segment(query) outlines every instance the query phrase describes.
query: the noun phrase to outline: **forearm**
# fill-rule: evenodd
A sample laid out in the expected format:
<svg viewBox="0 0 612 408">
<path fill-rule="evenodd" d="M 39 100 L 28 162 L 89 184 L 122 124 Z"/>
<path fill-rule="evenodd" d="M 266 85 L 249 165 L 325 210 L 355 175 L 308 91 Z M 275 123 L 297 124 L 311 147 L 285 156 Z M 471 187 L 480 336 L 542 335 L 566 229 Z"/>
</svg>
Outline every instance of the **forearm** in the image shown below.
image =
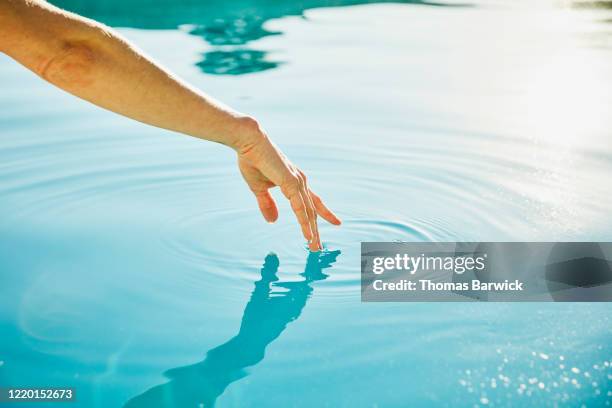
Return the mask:
<svg viewBox="0 0 612 408">
<path fill-rule="evenodd" d="M 262 214 L 267 221 L 274 222 L 278 216 L 278 208 L 268 189 L 278 186 L 289 201 L 311 250 L 317 251 L 321 249 L 317 223 L 317 213 L 334 225 L 342 223 L 324 204 L 320 197 L 313 192 L 307 183 L 305 174 L 288 159 L 260 130 L 256 121 L 231 110 L 177 79 L 152 61 L 110 29 L 96 22 L 62 11 L 40 0 L 0 0 L 0 51 L 9 55 L 49 82 L 75 95 L 102 107 L 145 123 L 228 145 L 237 151 L 240 172 L 256 198 Z"/>
<path fill-rule="evenodd" d="M 22 33 L 2 49 L 9 55 L 49 82 L 79 97 L 102 107 L 145 123 L 221 143 L 239 150 L 249 143 L 247 139 L 258 131 L 256 122 L 224 106 L 174 77 L 110 29 L 96 22 L 62 11 L 42 2 L 9 1 L 12 5 L 18 32 Z"/>
</svg>

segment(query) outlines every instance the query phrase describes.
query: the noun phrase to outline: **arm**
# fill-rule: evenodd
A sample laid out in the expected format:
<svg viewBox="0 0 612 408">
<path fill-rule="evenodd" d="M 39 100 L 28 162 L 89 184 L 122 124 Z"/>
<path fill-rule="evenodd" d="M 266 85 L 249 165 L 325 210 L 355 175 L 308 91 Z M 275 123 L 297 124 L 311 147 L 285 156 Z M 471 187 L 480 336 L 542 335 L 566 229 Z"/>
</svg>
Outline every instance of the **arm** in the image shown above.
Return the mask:
<svg viewBox="0 0 612 408">
<path fill-rule="evenodd" d="M 270 140 L 254 119 L 234 111 L 186 84 L 149 59 L 110 28 L 96 22 L 59 9 L 41 0 L 0 0 L 0 50 L 10 56 L 45 80 L 70 93 L 104 108 L 145 123 L 229 146 L 237 152 L 240 171 L 256 198 L 266 221 L 273 222 L 279 217 L 277 207 L 268 190 L 277 185 L 289 201 L 312 251 L 321 248 L 317 225 L 317 213 L 333 224 L 339 225 L 340 221 L 309 188 L 303 172 L 293 165 Z"/>
</svg>

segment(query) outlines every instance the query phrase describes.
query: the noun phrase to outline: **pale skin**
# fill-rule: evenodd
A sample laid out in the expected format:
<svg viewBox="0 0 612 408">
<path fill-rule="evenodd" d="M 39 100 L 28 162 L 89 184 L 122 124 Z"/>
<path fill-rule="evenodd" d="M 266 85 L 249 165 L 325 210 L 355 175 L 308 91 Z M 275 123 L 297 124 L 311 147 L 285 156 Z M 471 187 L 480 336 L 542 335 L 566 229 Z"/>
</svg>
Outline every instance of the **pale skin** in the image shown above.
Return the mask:
<svg viewBox="0 0 612 408">
<path fill-rule="evenodd" d="M 99 23 L 57 8 L 41 0 L 0 0 L 0 50 L 50 83 L 72 94 L 106 109 L 147 124 L 226 145 L 236 151 L 240 172 L 256 198 L 263 217 L 270 223 L 278 219 L 278 208 L 268 190 L 278 186 L 289 202 L 311 251 L 322 250 L 317 223 L 317 215 L 334 225 L 340 225 L 341 221 L 310 188 L 303 172 L 291 162 L 269 138 L 255 119 L 232 110 L 184 82 L 153 61 L 113 30 Z"/>
</svg>

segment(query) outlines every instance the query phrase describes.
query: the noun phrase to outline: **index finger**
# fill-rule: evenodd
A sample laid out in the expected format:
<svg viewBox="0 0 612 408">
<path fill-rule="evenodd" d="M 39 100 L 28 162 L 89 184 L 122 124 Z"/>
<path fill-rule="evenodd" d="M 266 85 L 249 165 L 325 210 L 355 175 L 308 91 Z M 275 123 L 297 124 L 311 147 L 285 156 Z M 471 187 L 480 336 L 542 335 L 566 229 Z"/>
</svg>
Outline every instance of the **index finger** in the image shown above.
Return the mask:
<svg viewBox="0 0 612 408">
<path fill-rule="evenodd" d="M 306 204 L 298 190 L 287 198 L 289 199 L 291 207 L 301 227 L 303 235 L 310 244 L 313 239 L 313 232 L 309 221 L 306 206 Z"/>
<path fill-rule="evenodd" d="M 312 199 L 308 193 L 307 187 L 303 183 L 303 190 L 301 194 L 305 203 L 309 222 L 311 230 L 313 235 L 311 244 L 309 246 L 310 251 L 318 251 L 322 249 L 320 239 L 317 222 L 317 218 L 316 211 L 313 204 Z"/>
</svg>

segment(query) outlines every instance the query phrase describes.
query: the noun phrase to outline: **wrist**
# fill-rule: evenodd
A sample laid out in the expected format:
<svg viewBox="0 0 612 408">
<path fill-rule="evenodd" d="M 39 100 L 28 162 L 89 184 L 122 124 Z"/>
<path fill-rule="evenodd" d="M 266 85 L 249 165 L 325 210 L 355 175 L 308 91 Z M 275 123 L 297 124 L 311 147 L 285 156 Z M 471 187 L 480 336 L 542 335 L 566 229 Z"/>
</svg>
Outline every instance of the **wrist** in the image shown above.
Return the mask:
<svg viewBox="0 0 612 408">
<path fill-rule="evenodd" d="M 252 117 L 244 116 L 237 119 L 238 123 L 234 134 L 228 146 L 235 150 L 239 154 L 243 154 L 249 151 L 267 137 L 265 133 L 260 126 L 257 120 Z"/>
</svg>

